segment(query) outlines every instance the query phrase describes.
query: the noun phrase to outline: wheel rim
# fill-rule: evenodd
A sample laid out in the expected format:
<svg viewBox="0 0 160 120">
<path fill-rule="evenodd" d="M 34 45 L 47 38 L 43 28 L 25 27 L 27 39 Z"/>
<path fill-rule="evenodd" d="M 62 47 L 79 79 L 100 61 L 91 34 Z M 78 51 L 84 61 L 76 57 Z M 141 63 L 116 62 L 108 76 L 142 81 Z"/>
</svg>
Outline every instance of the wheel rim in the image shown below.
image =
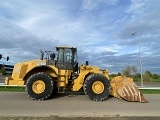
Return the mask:
<svg viewBox="0 0 160 120">
<path fill-rule="evenodd" d="M 101 94 L 104 90 L 104 84 L 100 81 L 95 81 L 92 86 L 92 88 L 93 92 L 97 94 Z"/>
<path fill-rule="evenodd" d="M 34 82 L 32 86 L 33 93 L 34 92 L 38 94 L 42 93 L 43 91 L 44 93 L 45 88 L 45 84 L 42 80 L 38 80 Z"/>
</svg>

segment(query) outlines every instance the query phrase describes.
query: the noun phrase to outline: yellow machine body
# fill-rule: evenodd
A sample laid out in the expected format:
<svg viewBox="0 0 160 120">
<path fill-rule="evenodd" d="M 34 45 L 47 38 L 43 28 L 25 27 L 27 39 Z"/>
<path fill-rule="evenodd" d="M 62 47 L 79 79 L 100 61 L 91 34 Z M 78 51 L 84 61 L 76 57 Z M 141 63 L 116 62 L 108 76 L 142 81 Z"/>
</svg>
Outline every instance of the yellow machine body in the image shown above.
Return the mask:
<svg viewBox="0 0 160 120">
<path fill-rule="evenodd" d="M 78 66 L 78 62 L 74 59 L 76 59 L 76 53 L 77 49 L 72 47 L 67 47 L 61 46 L 63 47 L 57 47 L 58 54 L 57 61 L 53 60 L 55 56 L 55 54 L 51 54 L 50 57 L 52 58 L 48 58 L 45 60 L 43 60 L 43 56 L 41 60 L 34 60 L 15 64 L 14 67 L 11 77 L 6 77 L 5 82 L 6 85 L 11 85 L 26 86 L 26 90 L 28 95 L 31 98 L 35 100 L 43 100 L 48 98 L 53 93 L 56 91 L 59 92 L 65 92 L 66 89 L 69 89 L 73 91 L 78 91 L 83 87 L 85 94 L 89 96 L 89 98 L 95 101 L 101 101 L 105 100 L 108 96 L 109 94 L 117 98 L 124 99 L 130 101 L 147 102 L 143 96 L 140 92 L 138 88 L 134 83 L 132 78 L 125 78 L 122 76 L 118 76 L 114 78 L 111 80 L 109 80 L 108 70 L 101 70 L 100 68 L 88 65 L 87 63 L 82 65 Z M 63 61 L 60 60 L 63 59 Z"/>
<path fill-rule="evenodd" d="M 51 65 L 46 65 L 46 61 L 44 60 L 32 60 L 34 61 L 30 61 L 18 63 L 14 65 L 14 70 L 13 68 L 12 76 L 10 77 L 6 77 L 5 82 L 6 85 L 13 85 L 24 86 L 27 81 L 28 78 L 33 74 L 39 72 L 45 72 L 52 76 L 52 77 L 56 78 L 57 82 L 57 87 L 67 87 L 69 79 L 73 71 L 74 70 L 58 70 L 55 66 Z M 86 65 L 88 66 L 81 64 L 83 65 L 79 66 L 80 72 L 78 76 L 75 80 L 73 80 L 74 82 L 72 90 L 75 91 L 76 91 L 80 90 L 83 85 L 85 79 L 87 75 L 94 73 L 96 73 L 103 74 L 109 81 L 108 70 L 106 70 L 100 71 L 100 68 Z"/>
<path fill-rule="evenodd" d="M 108 70 L 100 71 L 101 70 L 97 67 L 88 66 L 84 65 L 81 65 L 80 68 L 80 72 L 78 77 L 74 80 L 73 89 L 71 90 L 76 91 L 77 91 L 82 87 L 86 77 L 90 74 L 94 73 L 98 73 L 104 75 L 109 81 Z"/>
<path fill-rule="evenodd" d="M 46 66 L 46 60 L 32 60 L 34 61 L 30 61 L 18 63 L 14 65 L 14 70 L 13 68 L 12 76 L 10 77 L 6 77 L 5 82 L 5 84 L 10 85 L 16 85 L 21 86 L 25 85 L 26 81 L 30 75 L 31 75 L 37 72 L 44 71 L 48 72 L 50 74 L 54 77 L 56 77 L 57 72 L 58 74 L 58 69 L 54 66 Z"/>
</svg>

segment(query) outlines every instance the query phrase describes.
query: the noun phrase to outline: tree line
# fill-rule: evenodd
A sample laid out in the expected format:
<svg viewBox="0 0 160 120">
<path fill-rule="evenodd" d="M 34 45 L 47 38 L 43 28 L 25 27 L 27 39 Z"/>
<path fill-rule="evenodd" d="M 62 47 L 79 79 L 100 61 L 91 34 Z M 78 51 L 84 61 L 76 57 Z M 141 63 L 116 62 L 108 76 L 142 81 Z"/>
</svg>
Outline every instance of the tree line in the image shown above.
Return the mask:
<svg viewBox="0 0 160 120">
<path fill-rule="evenodd" d="M 139 82 L 141 79 L 141 74 L 139 73 L 138 72 L 137 67 L 132 65 L 130 67 L 129 65 L 124 67 L 123 67 L 121 72 L 120 72 L 116 74 L 110 74 L 110 78 L 116 77 L 117 76 L 121 76 L 132 77 L 135 82 Z M 142 75 L 142 78 L 144 82 L 160 82 L 160 75 L 158 74 L 153 73 L 150 71 L 145 71 Z"/>
</svg>

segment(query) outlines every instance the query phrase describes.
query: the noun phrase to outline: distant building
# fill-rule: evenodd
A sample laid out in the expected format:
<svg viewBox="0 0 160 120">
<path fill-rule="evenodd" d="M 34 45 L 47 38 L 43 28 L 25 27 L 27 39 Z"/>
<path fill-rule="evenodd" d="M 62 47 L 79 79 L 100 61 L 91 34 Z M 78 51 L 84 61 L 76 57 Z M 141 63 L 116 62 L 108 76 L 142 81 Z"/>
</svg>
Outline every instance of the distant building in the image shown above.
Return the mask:
<svg viewBox="0 0 160 120">
<path fill-rule="evenodd" d="M 0 64 L 0 70 L 2 70 L 2 68 L 4 66 L 4 71 L 3 71 L 3 74 L 12 74 L 13 68 L 15 67 L 11 65 Z M 1 72 L 2 72 L 2 71 Z"/>
</svg>

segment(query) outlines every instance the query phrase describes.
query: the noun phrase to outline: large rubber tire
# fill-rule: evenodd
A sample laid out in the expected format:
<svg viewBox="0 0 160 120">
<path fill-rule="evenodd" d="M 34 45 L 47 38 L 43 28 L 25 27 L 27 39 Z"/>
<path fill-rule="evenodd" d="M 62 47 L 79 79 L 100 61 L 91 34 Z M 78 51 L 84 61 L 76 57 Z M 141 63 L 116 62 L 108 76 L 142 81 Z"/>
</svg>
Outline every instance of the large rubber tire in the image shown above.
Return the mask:
<svg viewBox="0 0 160 120">
<path fill-rule="evenodd" d="M 57 81 L 55 79 L 57 78 L 52 78 L 54 82 L 54 87 L 53 88 L 51 97 L 53 97 L 58 94 Z"/>
<path fill-rule="evenodd" d="M 34 99 L 32 100 L 37 100 L 41 101 L 45 100 L 51 96 L 54 89 L 54 82 L 50 75 L 46 74 L 48 73 L 42 72 L 38 72 L 40 73 L 36 73 L 29 77 L 29 79 L 27 81 L 26 85 L 25 90 L 29 98 Z M 40 85 L 40 88 L 37 87 L 39 87 Z M 39 83 L 39 86 L 38 85 Z"/>
<path fill-rule="evenodd" d="M 86 79 L 83 86 L 84 91 L 86 95 L 88 95 L 91 100 L 96 101 L 103 101 L 107 99 L 109 95 L 110 89 L 110 85 L 109 81 L 106 77 L 101 74 L 94 73 L 94 74 L 89 75 Z M 98 92 L 100 93 L 96 93 L 94 89 L 93 91 L 93 87 L 95 83 L 96 85 L 96 82 L 101 84 L 101 85 L 103 89 L 101 89 L 101 91 Z"/>
</svg>

